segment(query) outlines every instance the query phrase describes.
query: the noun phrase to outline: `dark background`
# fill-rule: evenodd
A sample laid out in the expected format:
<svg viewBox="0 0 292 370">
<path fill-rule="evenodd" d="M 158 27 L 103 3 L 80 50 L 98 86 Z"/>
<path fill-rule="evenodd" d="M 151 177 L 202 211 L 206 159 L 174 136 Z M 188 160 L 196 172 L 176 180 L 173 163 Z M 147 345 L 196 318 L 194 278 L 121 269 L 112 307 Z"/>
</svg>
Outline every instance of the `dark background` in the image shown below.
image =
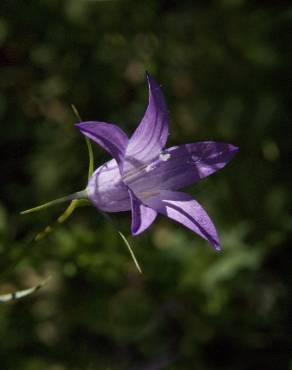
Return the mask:
<svg viewBox="0 0 292 370">
<path fill-rule="evenodd" d="M 0 117 L 1 123 L 0 274 L 0 294 L 35 285 L 49 274 L 52 278 L 43 290 L 20 301 L 0 305 L 0 365 L 2 370 L 100 370 L 192 370 L 275 370 L 292 369 L 291 230 L 291 142 L 291 65 L 292 5 L 279 1 L 220 0 L 214 1 L 94 1 L 78 0 L 2 1 L 0 7 Z M 224 170 L 187 189 L 208 211 L 220 234 L 223 250 L 220 254 L 193 233 L 161 216 L 147 233 L 130 240 L 145 274 L 139 275 L 127 251 L 111 225 L 92 207 L 79 208 L 69 220 L 40 242 L 30 243 L 30 238 L 59 216 L 63 209 L 63 205 L 35 214 L 20 216 L 19 211 L 83 188 L 86 184 L 88 160 L 84 139 L 73 126 L 76 121 L 69 104 L 75 104 L 84 120 L 93 119 L 115 123 L 131 134 L 143 115 L 148 100 L 145 69 L 162 84 L 170 112 L 170 145 L 206 140 L 230 142 L 240 147 L 240 152 Z M 114 216 L 124 233 L 128 236 L 130 228 L 130 212 Z M 97 166 L 109 158 L 106 153 L 94 145 Z"/>
</svg>

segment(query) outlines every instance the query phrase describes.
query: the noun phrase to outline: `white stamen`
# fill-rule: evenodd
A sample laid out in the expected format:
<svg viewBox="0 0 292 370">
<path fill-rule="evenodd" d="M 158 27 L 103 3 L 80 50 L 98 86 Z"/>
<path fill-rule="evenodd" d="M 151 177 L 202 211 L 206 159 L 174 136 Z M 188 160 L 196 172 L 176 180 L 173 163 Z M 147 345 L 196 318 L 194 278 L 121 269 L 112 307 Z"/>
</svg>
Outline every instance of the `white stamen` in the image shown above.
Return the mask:
<svg viewBox="0 0 292 370">
<path fill-rule="evenodd" d="M 160 160 L 165 161 L 169 160 L 171 156 L 171 154 L 169 153 L 160 153 L 159 158 Z"/>
<path fill-rule="evenodd" d="M 150 163 L 145 169 L 145 170 L 147 173 L 155 169 L 155 164 L 154 163 Z"/>
</svg>

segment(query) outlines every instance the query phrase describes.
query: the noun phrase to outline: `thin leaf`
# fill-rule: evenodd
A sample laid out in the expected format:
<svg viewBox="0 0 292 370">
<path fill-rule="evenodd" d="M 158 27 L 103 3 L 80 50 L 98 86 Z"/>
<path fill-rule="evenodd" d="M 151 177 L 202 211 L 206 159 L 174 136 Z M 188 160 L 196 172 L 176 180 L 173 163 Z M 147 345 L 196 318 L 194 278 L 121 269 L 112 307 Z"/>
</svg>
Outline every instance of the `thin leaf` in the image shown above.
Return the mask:
<svg viewBox="0 0 292 370">
<path fill-rule="evenodd" d="M 79 121 L 80 123 L 82 120 L 78 111 L 74 104 L 71 104 L 72 109 L 75 115 Z"/>
<path fill-rule="evenodd" d="M 88 180 L 91 177 L 94 171 L 94 159 L 92 147 L 91 142 L 89 139 L 90 138 L 85 137 L 86 142 L 88 150 L 89 160 L 88 176 Z"/>
<path fill-rule="evenodd" d="M 88 179 L 91 177 L 94 171 L 94 159 L 92 147 L 89 138 L 85 137 L 87 147 L 88 151 L 89 161 L 88 175 Z M 80 115 L 75 105 L 71 104 L 72 109 L 79 122 L 83 121 L 82 120 Z"/>
<path fill-rule="evenodd" d="M 18 300 L 27 296 L 39 290 L 40 289 L 48 282 L 49 278 L 45 279 L 45 280 L 31 288 L 14 292 L 12 293 L 1 295 L 0 296 L 0 303 L 3 303 L 11 301 Z"/>
<path fill-rule="evenodd" d="M 141 274 L 143 273 L 141 268 L 139 264 L 131 247 L 128 241 L 124 235 L 121 231 L 117 230 L 117 231 L 121 238 L 124 242 L 136 266 L 136 267 Z"/>
<path fill-rule="evenodd" d="M 112 218 L 107 214 L 103 212 L 101 212 L 104 217 L 113 225 L 118 234 L 121 238 L 128 250 L 138 271 L 142 274 L 143 273 L 141 268 L 130 245 L 127 239 L 124 235 L 118 228 Z"/>
<path fill-rule="evenodd" d="M 46 226 L 46 228 L 35 236 L 35 241 L 38 241 L 43 239 L 50 233 L 59 225 L 63 223 L 72 215 L 76 208 L 84 206 L 91 205 L 91 204 L 88 200 L 84 199 L 74 199 L 76 200 L 72 200 L 68 207 L 65 210 L 58 218 L 56 222 L 50 225 Z"/>
<path fill-rule="evenodd" d="M 52 225 L 46 226 L 44 230 L 40 232 L 35 236 L 35 240 L 37 241 L 42 239 L 52 232 L 55 226 L 64 222 L 69 218 L 77 207 L 90 203 L 86 199 L 87 195 L 86 189 L 67 196 L 51 201 L 40 206 L 35 207 L 31 209 L 27 210 L 21 212 L 22 215 L 42 210 L 66 201 L 71 201 L 69 205 L 65 210 L 58 218 L 56 222 Z"/>
</svg>

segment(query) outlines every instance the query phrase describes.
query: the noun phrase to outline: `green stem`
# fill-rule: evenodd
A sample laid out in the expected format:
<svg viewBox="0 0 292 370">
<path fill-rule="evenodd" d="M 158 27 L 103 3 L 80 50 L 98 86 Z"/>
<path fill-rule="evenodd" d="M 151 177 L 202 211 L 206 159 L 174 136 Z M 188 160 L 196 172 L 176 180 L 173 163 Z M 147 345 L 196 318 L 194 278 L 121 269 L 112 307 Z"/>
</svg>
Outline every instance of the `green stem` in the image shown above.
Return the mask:
<svg viewBox="0 0 292 370">
<path fill-rule="evenodd" d="M 50 207 L 63 202 L 70 201 L 77 199 L 82 199 L 87 198 L 87 194 L 86 190 L 82 190 L 84 191 L 80 191 L 67 196 L 62 197 L 58 199 L 51 201 L 39 206 L 20 212 L 21 215 L 39 211 Z"/>
</svg>

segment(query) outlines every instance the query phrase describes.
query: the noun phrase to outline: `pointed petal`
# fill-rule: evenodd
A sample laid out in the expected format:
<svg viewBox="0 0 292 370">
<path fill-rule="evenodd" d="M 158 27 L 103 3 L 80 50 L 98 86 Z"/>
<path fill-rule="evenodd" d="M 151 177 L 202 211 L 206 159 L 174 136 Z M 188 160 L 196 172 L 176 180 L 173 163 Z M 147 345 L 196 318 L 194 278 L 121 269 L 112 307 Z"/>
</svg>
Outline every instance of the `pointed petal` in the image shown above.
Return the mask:
<svg viewBox="0 0 292 370">
<path fill-rule="evenodd" d="M 220 242 L 214 225 L 206 212 L 200 204 L 189 195 L 184 193 L 162 190 L 159 194 L 144 201 L 144 203 L 158 212 L 182 224 L 196 233 L 209 242 L 216 250 L 220 250 Z"/>
<path fill-rule="evenodd" d="M 126 134 L 116 125 L 102 122 L 89 121 L 87 122 L 82 122 L 75 125 L 83 134 L 91 139 L 97 143 L 110 153 L 117 162 L 119 166 L 120 170 L 122 169 L 123 161 L 126 148 L 128 144 L 128 139 Z"/>
<path fill-rule="evenodd" d="M 147 73 L 147 77 L 149 89 L 149 101 L 147 109 L 143 118 L 138 127 L 130 139 L 126 152 L 126 156 L 128 160 L 126 166 L 125 171 L 131 169 L 132 165 L 132 160 L 135 160 L 135 162 L 144 163 L 151 160 L 158 155 L 166 143 L 168 135 L 168 113 L 164 97 L 160 88 L 156 81 Z"/>
<path fill-rule="evenodd" d="M 223 168 L 233 157 L 238 150 L 238 148 L 230 144 L 214 142 L 200 142 L 192 144 L 187 144 L 170 148 L 163 151 L 156 160 L 142 170 L 138 176 L 125 176 L 125 181 L 130 188 L 138 195 L 142 192 L 157 189 L 176 190 L 188 186 L 197 181 Z"/>
<path fill-rule="evenodd" d="M 131 190 L 129 190 L 130 200 L 131 198 L 132 214 L 132 221 L 131 230 L 133 235 L 137 235 L 141 233 L 147 229 L 154 221 L 157 215 L 157 212 L 153 209 L 143 204 L 134 194 Z"/>
</svg>

